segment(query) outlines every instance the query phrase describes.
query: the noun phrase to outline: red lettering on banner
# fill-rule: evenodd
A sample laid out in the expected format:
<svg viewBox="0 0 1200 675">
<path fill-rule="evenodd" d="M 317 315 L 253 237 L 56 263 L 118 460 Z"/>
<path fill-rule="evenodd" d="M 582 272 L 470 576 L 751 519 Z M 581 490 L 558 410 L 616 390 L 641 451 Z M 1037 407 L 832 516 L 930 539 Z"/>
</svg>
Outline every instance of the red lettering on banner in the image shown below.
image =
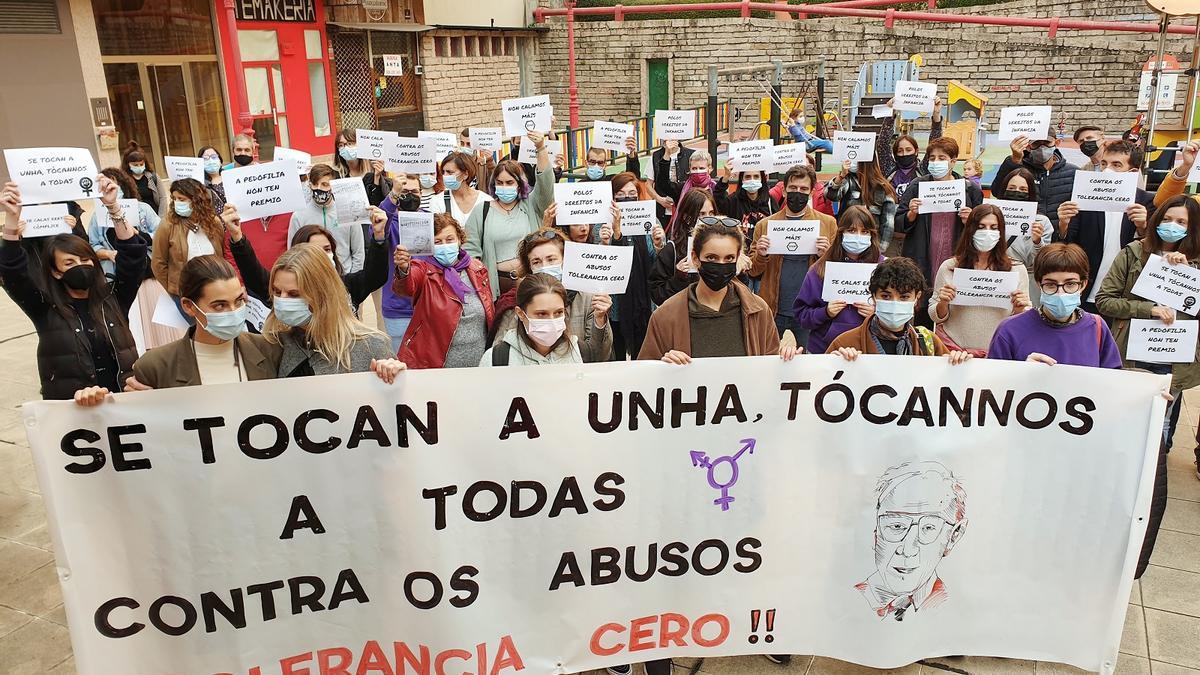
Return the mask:
<svg viewBox="0 0 1200 675">
<path fill-rule="evenodd" d="M 590 641 L 590 650 L 593 654 L 603 656 L 610 656 L 618 653 L 623 649 L 624 645 L 620 643 L 612 647 L 604 647 L 600 645 L 600 639 L 603 634 L 609 632 L 623 633 L 625 629 L 623 625 L 614 623 L 607 623 L 599 627 L 593 634 Z"/>
<path fill-rule="evenodd" d="M 477 644 L 474 652 L 464 649 L 446 649 L 433 656 L 428 646 L 418 644 L 416 652 L 405 643 L 398 641 L 393 643 L 394 653 L 388 653 L 376 640 L 366 642 L 359 653 L 347 647 L 331 647 L 283 658 L 278 661 L 280 675 L 460 675 L 499 675 L 507 671 L 523 671 L 525 666 L 511 636 L 507 635 L 500 638 L 495 654 L 495 661 L 488 664 L 488 643 Z M 249 675 L 263 675 L 261 665 L 249 668 Z M 609 624 L 615 630 L 624 631 L 624 627 L 618 624 Z M 598 631 L 593 637 L 593 652 L 597 647 Z M 611 654 L 622 650 L 625 645 L 619 645 Z M 447 663 L 455 660 L 464 662 L 460 664 Z M 233 675 L 228 671 L 217 675 Z M 276 672 L 272 667 L 268 672 Z"/>
<path fill-rule="evenodd" d="M 365 675 L 371 672 L 376 671 L 383 675 L 395 675 L 390 663 L 377 642 L 372 640 L 367 642 L 364 646 L 362 656 L 355 675 Z"/>
<path fill-rule="evenodd" d="M 653 640 L 653 631 L 649 626 L 659 617 L 655 616 L 647 616 L 639 618 L 633 620 L 630 625 L 630 635 L 629 652 L 648 650 L 654 648 L 655 644 Z"/>
<path fill-rule="evenodd" d="M 674 613 L 667 613 L 662 615 L 659 643 L 660 648 L 668 647 L 668 643 L 674 643 L 675 646 L 686 647 L 686 638 L 688 631 L 688 620 L 685 616 Z M 671 622 L 675 622 L 676 628 L 672 629 L 670 626 Z"/>
<path fill-rule="evenodd" d="M 444 668 L 446 661 L 453 659 L 457 659 L 465 661 L 469 661 L 471 657 L 471 653 L 465 650 L 459 649 L 452 649 L 439 653 L 435 659 L 435 668 L 437 675 L 447 675 Z"/>
<path fill-rule="evenodd" d="M 692 645 L 708 648 L 720 646 L 728 639 L 730 632 L 729 618 L 724 615 L 715 613 L 703 615 L 693 623 L 686 616 L 676 613 L 665 614 L 631 619 L 627 627 L 618 623 L 606 623 L 599 626 L 592 634 L 589 645 L 591 653 L 598 656 L 613 656 L 623 652 L 637 652 L 655 648 L 678 647 L 687 647 L 689 636 Z M 628 643 L 621 642 L 621 634 L 628 632 Z"/>
<path fill-rule="evenodd" d="M 728 618 L 720 614 L 709 614 L 703 616 L 694 623 L 692 627 L 692 641 L 699 646 L 706 647 L 714 647 L 723 643 L 728 637 L 730 628 Z M 703 629 L 706 624 L 715 622 L 719 628 L 718 635 L 710 639 L 703 638 Z"/>
<path fill-rule="evenodd" d="M 311 652 L 282 659 L 280 662 L 281 675 L 309 675 L 309 671 L 307 667 L 295 671 L 292 667 L 311 660 L 312 656 Z"/>
<path fill-rule="evenodd" d="M 322 649 L 317 652 L 317 661 L 320 675 L 351 675 L 349 668 L 353 662 L 353 653 L 349 648 L 340 648 Z M 335 664 L 331 661 L 337 656 L 338 662 Z"/>
</svg>

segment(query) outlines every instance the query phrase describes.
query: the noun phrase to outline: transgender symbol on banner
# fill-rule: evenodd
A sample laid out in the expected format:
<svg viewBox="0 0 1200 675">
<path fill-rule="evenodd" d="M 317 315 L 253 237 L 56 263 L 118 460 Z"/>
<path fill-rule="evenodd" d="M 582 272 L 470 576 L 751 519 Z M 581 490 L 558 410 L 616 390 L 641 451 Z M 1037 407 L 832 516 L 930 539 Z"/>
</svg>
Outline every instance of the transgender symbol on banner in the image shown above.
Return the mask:
<svg viewBox="0 0 1200 675">
<path fill-rule="evenodd" d="M 892 466 L 882 474 L 876 487 L 877 511 L 874 539 L 876 571 L 864 581 L 855 585 L 880 618 L 901 621 L 909 610 L 915 612 L 936 607 L 948 598 L 947 588 L 937 574 L 937 566 L 962 538 L 966 528 L 966 493 L 960 481 L 942 464 L 931 460 Z"/>
<path fill-rule="evenodd" d="M 730 503 L 736 499 L 727 493 L 731 487 L 736 484 L 739 474 L 737 463 L 738 459 L 747 451 L 753 455 L 756 439 L 741 439 L 742 447 L 732 456 L 726 455 L 711 461 L 705 452 L 693 450 L 689 452 L 694 467 L 707 468 L 707 479 L 710 486 L 721 492 L 721 496 L 713 501 L 714 505 L 720 506 L 722 511 L 728 511 Z M 723 470 L 719 468 L 724 464 L 728 464 L 728 468 Z M 721 482 L 722 477 L 726 482 Z M 718 474 L 722 474 L 718 479 Z"/>
</svg>

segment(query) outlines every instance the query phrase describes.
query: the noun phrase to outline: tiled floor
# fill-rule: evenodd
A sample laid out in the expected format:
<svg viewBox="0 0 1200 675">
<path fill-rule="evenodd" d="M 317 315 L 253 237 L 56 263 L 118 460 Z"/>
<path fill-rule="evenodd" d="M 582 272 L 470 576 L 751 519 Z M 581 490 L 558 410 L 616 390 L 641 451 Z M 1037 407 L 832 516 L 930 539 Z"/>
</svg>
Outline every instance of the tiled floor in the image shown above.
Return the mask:
<svg viewBox="0 0 1200 675">
<path fill-rule="evenodd" d="M 37 342 L 29 323 L 4 294 L 0 293 L 0 373 L 4 374 L 7 386 L 0 388 L 0 672 L 9 675 L 69 674 L 75 671 L 43 506 L 18 410 L 23 402 L 37 397 L 38 381 L 33 362 Z M 1192 392 L 1181 423 L 1176 451 L 1170 456 L 1170 500 L 1151 568 L 1133 590 L 1117 670 L 1121 675 L 1200 675 L 1200 485 L 1190 463 L 1190 450 L 1200 408 L 1200 392 Z M 865 668 L 825 658 L 796 657 L 788 668 L 773 666 L 760 656 L 712 659 L 700 664 L 699 672 L 720 675 L 778 674 L 843 675 L 872 672 Z M 989 674 L 1017 675 L 1050 673 L 1062 675 L 1075 669 L 1055 664 L 1027 661 L 968 657 L 930 660 L 893 671 L 904 675 Z M 698 663 L 693 659 L 680 659 L 676 673 L 687 673 Z"/>
</svg>

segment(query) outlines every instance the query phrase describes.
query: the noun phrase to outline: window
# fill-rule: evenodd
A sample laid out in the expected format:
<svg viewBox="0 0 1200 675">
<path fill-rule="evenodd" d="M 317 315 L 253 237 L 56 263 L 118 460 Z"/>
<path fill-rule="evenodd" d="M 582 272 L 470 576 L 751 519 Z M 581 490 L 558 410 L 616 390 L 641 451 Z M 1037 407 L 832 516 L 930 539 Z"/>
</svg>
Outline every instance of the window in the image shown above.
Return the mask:
<svg viewBox="0 0 1200 675">
<path fill-rule="evenodd" d="M 463 44 L 464 40 L 461 36 L 451 37 L 451 56 L 458 58 L 462 57 L 464 52 L 464 48 Z"/>
<path fill-rule="evenodd" d="M 278 42 L 275 30 L 238 30 L 238 40 L 241 57 L 244 62 L 266 61 L 279 61 L 279 56 Z"/>
<path fill-rule="evenodd" d="M 60 22 L 55 0 L 0 0 L 0 33 L 23 34 L 61 34 Z"/>
<path fill-rule="evenodd" d="M 101 55 L 216 55 L 217 49 L 213 27 L 212 0 L 172 0 L 168 2 L 131 2 L 127 0 L 91 0 Z M 8 0 L 0 3 L 0 22 L 9 14 L 8 5 L 17 5 L 23 8 L 32 4 L 29 0 Z"/>
<path fill-rule="evenodd" d="M 435 57 L 443 57 L 447 56 L 449 51 L 448 44 L 448 38 L 442 37 L 434 38 Z"/>
<path fill-rule="evenodd" d="M 329 136 L 331 131 L 327 98 L 326 77 L 324 63 L 320 61 L 309 61 L 308 66 L 308 75 L 314 121 L 314 136 L 319 137 Z"/>
<path fill-rule="evenodd" d="M 506 37 L 505 40 L 505 55 L 509 56 L 513 56 L 517 54 L 516 41 L 515 37 Z"/>
<path fill-rule="evenodd" d="M 503 38 L 498 36 L 490 38 L 491 44 L 491 50 L 493 55 L 498 56 L 504 55 Z"/>
<path fill-rule="evenodd" d="M 305 30 L 304 34 L 306 58 L 310 60 L 318 60 L 323 58 L 322 43 L 319 30 Z"/>
<path fill-rule="evenodd" d="M 491 56 L 491 40 L 487 37 L 480 37 L 478 40 L 479 52 L 479 56 L 484 57 Z"/>
</svg>

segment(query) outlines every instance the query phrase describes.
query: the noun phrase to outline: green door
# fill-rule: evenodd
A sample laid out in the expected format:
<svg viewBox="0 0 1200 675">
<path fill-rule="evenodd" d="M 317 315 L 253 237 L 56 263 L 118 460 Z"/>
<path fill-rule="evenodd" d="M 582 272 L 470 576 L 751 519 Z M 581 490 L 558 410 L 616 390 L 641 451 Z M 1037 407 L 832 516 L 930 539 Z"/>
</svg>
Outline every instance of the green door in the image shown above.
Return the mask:
<svg viewBox="0 0 1200 675">
<path fill-rule="evenodd" d="M 649 108 L 647 113 L 651 115 L 658 110 L 669 109 L 670 89 L 668 59 L 650 59 L 647 63 L 648 86 L 647 99 Z"/>
</svg>

